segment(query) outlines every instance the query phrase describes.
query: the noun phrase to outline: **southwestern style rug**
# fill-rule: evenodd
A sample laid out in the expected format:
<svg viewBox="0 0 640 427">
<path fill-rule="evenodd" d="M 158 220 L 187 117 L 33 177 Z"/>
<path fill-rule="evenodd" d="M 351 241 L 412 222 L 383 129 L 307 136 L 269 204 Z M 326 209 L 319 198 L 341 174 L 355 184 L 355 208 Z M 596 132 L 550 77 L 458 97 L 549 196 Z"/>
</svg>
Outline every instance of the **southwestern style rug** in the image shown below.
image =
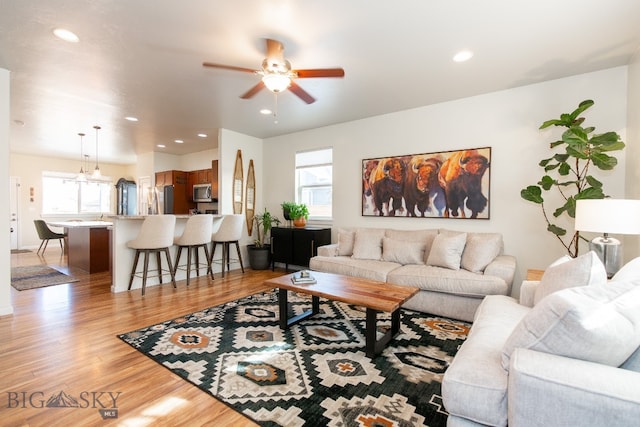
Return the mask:
<svg viewBox="0 0 640 427">
<path fill-rule="evenodd" d="M 447 414 L 442 405 L 440 392 L 442 376 L 471 327 L 468 323 L 407 310 L 402 311 L 401 332 L 380 355 L 372 360 L 364 355 L 365 310 L 359 307 L 321 299 L 319 314 L 284 331 L 279 328 L 277 291 L 247 297 L 120 335 L 121 339 L 186 380 L 264 426 L 445 426 Z M 307 295 L 290 294 L 290 315 L 302 313 L 310 308 L 311 302 Z M 379 315 L 378 328 L 380 334 L 390 326 L 390 316 Z"/>
</svg>

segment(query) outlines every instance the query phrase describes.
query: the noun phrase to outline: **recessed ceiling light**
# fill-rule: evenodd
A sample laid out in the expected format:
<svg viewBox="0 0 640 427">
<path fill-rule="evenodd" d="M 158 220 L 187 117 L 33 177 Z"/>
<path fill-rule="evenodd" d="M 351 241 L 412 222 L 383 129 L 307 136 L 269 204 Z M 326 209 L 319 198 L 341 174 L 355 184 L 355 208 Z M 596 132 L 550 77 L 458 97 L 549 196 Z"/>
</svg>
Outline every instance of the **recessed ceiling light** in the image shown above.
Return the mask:
<svg viewBox="0 0 640 427">
<path fill-rule="evenodd" d="M 184 141 L 180 139 L 177 139 L 173 142 L 180 144 L 184 143 Z"/>
<path fill-rule="evenodd" d="M 124 118 L 129 121 L 136 122 L 138 121 L 138 118 L 131 116 L 126 117 Z"/>
<path fill-rule="evenodd" d="M 208 135 L 203 133 L 199 133 L 197 136 L 202 138 L 206 138 Z"/>
<path fill-rule="evenodd" d="M 65 41 L 75 43 L 79 42 L 79 38 L 77 35 L 70 31 L 62 28 L 58 28 L 53 30 L 53 34 L 57 37 Z"/>
<path fill-rule="evenodd" d="M 459 52 L 452 58 L 456 62 L 463 62 L 469 60 L 472 56 L 473 58 L 473 52 L 472 52 L 468 50 L 464 50 Z"/>
<path fill-rule="evenodd" d="M 272 114 L 272 111 L 271 110 L 264 108 L 266 109 L 262 109 L 261 108 L 260 113 L 264 115 L 268 115 Z"/>
<path fill-rule="evenodd" d="M 157 147 L 160 148 L 164 148 L 167 147 L 163 144 L 157 144 Z"/>
</svg>

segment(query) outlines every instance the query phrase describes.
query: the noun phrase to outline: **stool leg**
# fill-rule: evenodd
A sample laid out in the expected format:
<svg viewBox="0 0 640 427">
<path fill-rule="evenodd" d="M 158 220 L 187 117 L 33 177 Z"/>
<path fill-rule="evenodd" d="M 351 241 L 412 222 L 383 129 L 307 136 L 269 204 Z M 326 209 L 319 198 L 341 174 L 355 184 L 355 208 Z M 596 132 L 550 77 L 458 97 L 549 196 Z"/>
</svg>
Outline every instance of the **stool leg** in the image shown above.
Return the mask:
<svg viewBox="0 0 640 427">
<path fill-rule="evenodd" d="M 151 251 L 145 250 L 144 251 L 144 263 L 143 274 L 142 293 L 143 297 L 145 294 L 146 287 L 146 283 L 148 272 L 149 256 L 149 252 Z"/>
<path fill-rule="evenodd" d="M 196 274 L 196 276 L 199 277 L 200 262 L 199 259 L 199 245 L 193 246 L 193 248 L 195 254 L 195 262 L 196 270 L 195 268 Z"/>
<path fill-rule="evenodd" d="M 169 270 L 171 275 L 171 278 L 173 285 L 174 288 L 177 288 L 175 280 L 175 277 L 174 270 L 171 263 L 169 248 L 164 248 L 164 252 L 165 252 Z"/>
<path fill-rule="evenodd" d="M 177 271 L 182 250 L 182 246 L 178 246 L 177 250 L 176 255 L 174 266 L 174 275 Z"/>
<path fill-rule="evenodd" d="M 222 278 L 224 278 L 225 274 L 225 268 L 227 261 L 227 248 L 228 246 L 226 242 L 223 242 L 222 245 Z"/>
<path fill-rule="evenodd" d="M 129 283 L 128 290 L 131 290 L 132 284 L 134 279 L 135 273 L 137 266 L 139 258 L 140 252 L 140 250 L 136 249 L 135 257 L 134 259 L 133 266 Z"/>
<path fill-rule="evenodd" d="M 235 241 L 235 245 L 237 250 L 238 257 L 241 268 L 242 273 L 244 274 L 245 272 L 244 270 L 242 257 L 241 252 L 238 241 Z"/>
<path fill-rule="evenodd" d="M 186 283 L 188 287 L 190 280 L 191 263 L 192 259 L 192 248 L 193 247 L 189 246 L 187 248 L 187 267 L 186 265 L 187 273 L 187 278 Z"/>
<path fill-rule="evenodd" d="M 159 283 L 162 284 L 163 282 L 162 276 L 163 276 L 162 272 L 161 263 L 161 257 L 160 250 L 153 251 L 156 253 L 156 260 L 158 272 Z"/>
<path fill-rule="evenodd" d="M 209 246 L 205 244 L 204 247 L 205 254 L 207 261 L 207 273 L 210 274 L 211 279 L 214 280 L 214 275 L 213 275 L 211 258 L 209 252 L 208 247 Z"/>
</svg>

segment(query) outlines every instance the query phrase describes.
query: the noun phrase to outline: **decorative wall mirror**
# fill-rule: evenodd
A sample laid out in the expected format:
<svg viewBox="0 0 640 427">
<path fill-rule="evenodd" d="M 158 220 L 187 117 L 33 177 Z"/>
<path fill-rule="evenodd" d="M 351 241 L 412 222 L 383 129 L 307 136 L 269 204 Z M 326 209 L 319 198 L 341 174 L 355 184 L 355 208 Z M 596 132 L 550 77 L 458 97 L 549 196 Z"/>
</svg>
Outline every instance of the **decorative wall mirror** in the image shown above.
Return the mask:
<svg viewBox="0 0 640 427">
<path fill-rule="evenodd" d="M 248 233 L 250 235 L 252 234 L 253 222 L 255 211 L 255 204 L 256 188 L 254 168 L 253 160 L 250 159 L 247 175 L 246 187 L 245 196 L 245 209 L 246 221 Z"/>
<path fill-rule="evenodd" d="M 235 165 L 234 175 L 233 180 L 233 214 L 242 214 L 243 190 L 243 176 L 242 155 L 241 150 L 237 150 Z"/>
</svg>

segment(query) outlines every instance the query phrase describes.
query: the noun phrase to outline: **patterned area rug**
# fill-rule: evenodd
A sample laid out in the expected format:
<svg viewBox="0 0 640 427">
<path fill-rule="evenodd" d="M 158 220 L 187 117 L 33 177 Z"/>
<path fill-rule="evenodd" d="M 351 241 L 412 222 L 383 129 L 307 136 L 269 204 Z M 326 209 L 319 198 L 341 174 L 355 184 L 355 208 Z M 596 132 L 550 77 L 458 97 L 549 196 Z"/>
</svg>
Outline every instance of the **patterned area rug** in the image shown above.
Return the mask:
<svg viewBox="0 0 640 427">
<path fill-rule="evenodd" d="M 77 282 L 78 280 L 47 266 L 41 265 L 35 265 L 31 266 L 23 266 L 11 268 L 11 285 L 19 291 L 67 283 Z"/>
<path fill-rule="evenodd" d="M 276 291 L 248 297 L 124 334 L 120 338 L 165 367 L 264 426 L 445 426 L 447 414 L 442 405 L 440 392 L 442 375 L 468 333 L 471 324 L 407 310 L 402 311 L 401 332 L 380 355 L 372 360 L 364 355 L 365 310 L 359 307 L 320 299 L 320 313 L 282 332 L 278 325 L 278 303 Z M 306 295 L 290 295 L 290 315 L 299 314 L 310 308 L 310 300 Z M 390 317 L 379 316 L 379 334 L 390 327 Z"/>
</svg>

